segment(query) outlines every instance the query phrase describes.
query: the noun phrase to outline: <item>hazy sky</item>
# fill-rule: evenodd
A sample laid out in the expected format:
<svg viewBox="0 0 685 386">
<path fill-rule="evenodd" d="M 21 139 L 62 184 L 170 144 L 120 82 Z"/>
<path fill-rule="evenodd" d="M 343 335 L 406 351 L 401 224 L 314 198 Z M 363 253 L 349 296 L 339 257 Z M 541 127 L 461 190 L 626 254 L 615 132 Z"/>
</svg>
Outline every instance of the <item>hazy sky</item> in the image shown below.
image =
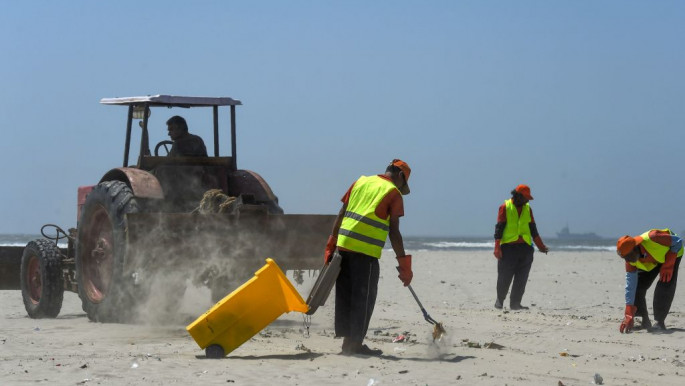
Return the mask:
<svg viewBox="0 0 685 386">
<path fill-rule="evenodd" d="M 100 98 L 159 94 L 229 96 L 244 102 L 238 109 L 238 168 L 256 171 L 268 181 L 287 213 L 337 213 L 344 190 L 360 175 L 381 173 L 392 158 L 402 158 L 412 166 L 411 194 L 405 197 L 405 216 L 400 224 L 404 235 L 491 236 L 498 207 L 518 183 L 530 184 L 534 198 L 532 205 L 541 235 L 551 237 L 568 222 L 573 232 L 593 231 L 607 237 L 639 233 L 653 227 L 670 227 L 679 232 L 685 229 L 683 162 L 685 107 L 685 1 L 116 1 L 0 1 L 0 125 L 3 135 L 0 149 L 3 183 L 0 192 L 0 233 L 37 233 L 43 223 L 76 226 L 76 187 L 95 184 L 108 169 L 122 165 L 127 108 L 100 105 Z M 167 139 L 164 121 L 179 110 L 157 110 L 151 116 L 151 143 Z M 211 142 L 206 122 L 189 118 L 189 129 Z"/>
</svg>

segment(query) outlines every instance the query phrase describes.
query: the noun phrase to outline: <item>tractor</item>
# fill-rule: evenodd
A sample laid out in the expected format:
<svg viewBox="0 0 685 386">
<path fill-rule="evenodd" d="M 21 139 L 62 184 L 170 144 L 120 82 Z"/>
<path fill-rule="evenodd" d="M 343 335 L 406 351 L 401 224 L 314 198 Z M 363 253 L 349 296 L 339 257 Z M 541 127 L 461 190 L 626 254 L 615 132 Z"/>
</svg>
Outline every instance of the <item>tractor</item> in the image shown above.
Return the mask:
<svg viewBox="0 0 685 386">
<path fill-rule="evenodd" d="M 226 97 L 153 96 L 104 98 L 99 103 L 112 106 L 128 106 L 122 166 L 108 170 L 96 184 L 79 187 L 77 197 L 77 226 L 68 230 L 49 224 L 40 229 L 43 238 L 31 241 L 21 252 L 20 262 L 17 250 L 0 249 L 0 260 L 5 263 L 0 272 L 0 288 L 20 287 L 28 315 L 33 318 L 54 318 L 59 314 L 65 290 L 78 293 L 84 311 L 91 320 L 102 322 L 132 322 L 141 307 L 173 313 L 188 284 L 209 287 L 213 301 L 218 301 L 250 277 L 268 257 L 273 258 L 283 269 L 297 271 L 319 269 L 326 240 L 335 219 L 335 215 L 285 214 L 271 188 L 257 172 L 237 168 L 236 137 L 236 106 L 243 104 L 238 100 Z M 148 127 L 159 109 L 202 109 L 211 111 L 213 140 L 208 147 L 212 154 L 207 156 L 169 154 L 173 141 L 160 141 L 150 150 Z M 219 106 L 230 111 L 230 155 L 220 156 Z M 132 139 L 140 136 L 139 154 L 133 164 L 129 162 Z M 157 128 L 165 121 L 155 122 Z"/>
</svg>

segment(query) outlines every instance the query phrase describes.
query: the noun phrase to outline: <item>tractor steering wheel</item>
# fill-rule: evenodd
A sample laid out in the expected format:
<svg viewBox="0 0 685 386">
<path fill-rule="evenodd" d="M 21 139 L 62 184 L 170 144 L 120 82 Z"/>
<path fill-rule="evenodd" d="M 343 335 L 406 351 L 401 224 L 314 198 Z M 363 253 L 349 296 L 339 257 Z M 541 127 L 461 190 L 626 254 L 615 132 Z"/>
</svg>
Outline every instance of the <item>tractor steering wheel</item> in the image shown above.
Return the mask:
<svg viewBox="0 0 685 386">
<path fill-rule="evenodd" d="M 165 140 L 161 141 L 155 146 L 154 153 L 155 156 L 159 156 L 159 149 L 163 146 L 166 151 L 166 156 L 168 156 L 170 151 L 168 145 L 173 145 L 173 141 L 168 140 Z"/>
</svg>

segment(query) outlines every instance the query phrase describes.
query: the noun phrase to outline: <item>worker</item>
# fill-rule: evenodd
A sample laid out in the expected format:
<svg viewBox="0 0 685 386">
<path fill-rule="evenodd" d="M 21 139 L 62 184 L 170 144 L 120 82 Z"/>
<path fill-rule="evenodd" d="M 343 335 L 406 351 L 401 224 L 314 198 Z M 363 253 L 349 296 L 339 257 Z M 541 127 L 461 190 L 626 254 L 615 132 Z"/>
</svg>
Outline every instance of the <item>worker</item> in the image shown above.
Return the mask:
<svg viewBox="0 0 685 386">
<path fill-rule="evenodd" d="M 521 184 L 511 191 L 512 197 L 504 202 L 499 208 L 494 237 L 495 241 L 494 254 L 498 261 L 497 297 L 494 308 L 501 309 L 513 279 L 510 298 L 510 310 L 526 310 L 530 307 L 521 305 L 522 298 L 524 293 L 533 261 L 534 249 L 532 245 L 533 240 L 541 252 L 547 253 L 548 249 L 540 238 L 529 203 L 533 198 L 527 185 Z"/>
<path fill-rule="evenodd" d="M 657 332 L 666 330 L 665 319 L 670 309 L 675 294 L 679 265 L 684 252 L 682 239 L 669 229 L 652 229 L 638 236 L 632 237 L 628 235 L 619 238 L 617 242 L 617 253 L 625 262 L 626 276 L 625 299 L 626 304 L 624 318 L 619 327 L 619 332 L 630 332 L 634 326 L 634 319 L 636 315 L 641 317 L 641 328 L 650 329 Z M 646 303 L 646 294 L 656 277 L 658 273 L 660 278 L 654 291 L 653 304 L 654 318 L 657 324 L 652 328 Z"/>
<path fill-rule="evenodd" d="M 409 285 L 413 276 L 411 265 L 411 255 L 406 255 L 399 227 L 399 218 L 404 215 L 403 196 L 410 193 L 408 182 L 411 170 L 407 163 L 395 158 L 387 167 L 384 174 L 371 176 L 361 176 L 347 191 L 342 198 L 342 207 L 335 221 L 332 232 L 328 239 L 325 254 L 325 264 L 331 263 L 336 247 L 341 257 L 341 269 L 336 281 L 335 320 L 335 332 L 337 337 L 343 337 L 342 355 L 357 355 L 378 356 L 382 354 L 381 350 L 370 348 L 363 343 L 375 304 L 379 277 L 379 260 L 388 235 L 399 265 L 399 278 L 405 286 Z"/>
<path fill-rule="evenodd" d="M 201 137 L 189 133 L 187 124 L 184 118 L 180 116 L 173 116 L 166 122 L 168 129 L 168 134 L 173 142 L 172 147 L 168 155 L 173 157 L 178 156 L 200 156 L 207 157 L 207 153 L 205 145 Z"/>
</svg>

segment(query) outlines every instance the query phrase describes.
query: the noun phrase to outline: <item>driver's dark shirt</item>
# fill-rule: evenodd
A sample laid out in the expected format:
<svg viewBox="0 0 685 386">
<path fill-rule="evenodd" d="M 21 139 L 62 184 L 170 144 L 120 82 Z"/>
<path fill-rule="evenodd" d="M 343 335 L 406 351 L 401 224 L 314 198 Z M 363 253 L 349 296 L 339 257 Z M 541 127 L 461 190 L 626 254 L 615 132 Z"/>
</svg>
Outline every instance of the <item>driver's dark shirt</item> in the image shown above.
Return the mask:
<svg viewBox="0 0 685 386">
<path fill-rule="evenodd" d="M 201 137 L 186 132 L 179 138 L 175 140 L 169 153 L 169 156 L 202 156 L 207 157 L 207 153 L 205 145 Z"/>
</svg>

